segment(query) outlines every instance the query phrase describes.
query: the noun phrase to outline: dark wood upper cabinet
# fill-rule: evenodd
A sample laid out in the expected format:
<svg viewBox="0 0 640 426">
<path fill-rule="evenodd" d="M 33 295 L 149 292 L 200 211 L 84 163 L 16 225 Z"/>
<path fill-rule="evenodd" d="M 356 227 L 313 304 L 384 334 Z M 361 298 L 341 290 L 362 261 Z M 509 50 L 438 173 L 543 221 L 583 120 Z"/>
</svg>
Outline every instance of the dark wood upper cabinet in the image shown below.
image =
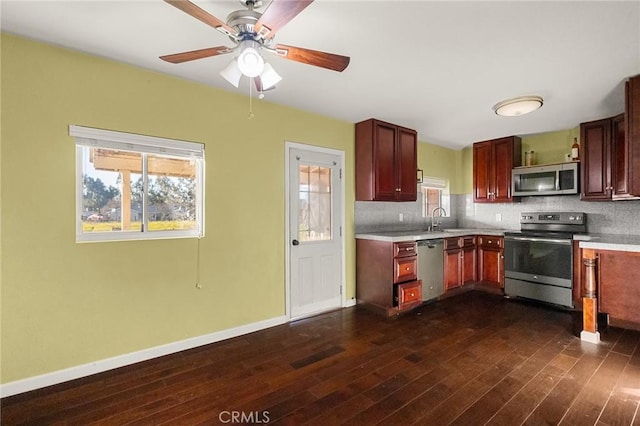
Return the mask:
<svg viewBox="0 0 640 426">
<path fill-rule="evenodd" d="M 417 197 L 417 135 L 416 131 L 374 119 L 370 119 L 356 124 L 356 201 L 415 201 Z"/>
<path fill-rule="evenodd" d="M 627 80 L 625 87 L 625 113 L 609 118 L 580 124 L 582 152 L 581 177 L 581 199 L 587 201 L 598 200 L 637 199 L 640 195 L 640 75 Z"/>
<path fill-rule="evenodd" d="M 521 165 L 521 138 L 514 136 L 476 143 L 473 146 L 473 178 L 474 202 L 513 202 L 512 192 L 511 194 L 512 169 Z"/>
<path fill-rule="evenodd" d="M 640 75 L 628 79 L 626 86 L 626 101 L 625 108 L 626 114 L 625 130 L 627 145 L 628 163 L 629 167 L 628 174 L 628 190 L 630 194 L 640 196 Z"/>
<path fill-rule="evenodd" d="M 604 200 L 611 199 L 612 189 L 611 170 L 612 172 L 611 161 L 611 135 L 612 119 L 609 118 L 580 124 L 581 152 L 581 199 L 586 200 Z"/>
</svg>

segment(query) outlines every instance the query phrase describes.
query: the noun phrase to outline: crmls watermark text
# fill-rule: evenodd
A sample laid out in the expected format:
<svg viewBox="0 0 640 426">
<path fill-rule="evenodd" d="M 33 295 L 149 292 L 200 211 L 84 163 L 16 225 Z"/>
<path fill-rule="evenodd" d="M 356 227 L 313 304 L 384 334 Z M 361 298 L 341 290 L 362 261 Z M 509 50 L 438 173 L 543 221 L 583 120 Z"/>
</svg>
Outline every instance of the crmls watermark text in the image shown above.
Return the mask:
<svg viewBox="0 0 640 426">
<path fill-rule="evenodd" d="M 267 411 L 243 412 L 245 411 L 222 411 L 218 417 L 220 422 L 223 423 L 240 424 L 244 423 L 259 424 L 263 423 L 265 424 L 270 422 L 269 412 Z"/>
</svg>

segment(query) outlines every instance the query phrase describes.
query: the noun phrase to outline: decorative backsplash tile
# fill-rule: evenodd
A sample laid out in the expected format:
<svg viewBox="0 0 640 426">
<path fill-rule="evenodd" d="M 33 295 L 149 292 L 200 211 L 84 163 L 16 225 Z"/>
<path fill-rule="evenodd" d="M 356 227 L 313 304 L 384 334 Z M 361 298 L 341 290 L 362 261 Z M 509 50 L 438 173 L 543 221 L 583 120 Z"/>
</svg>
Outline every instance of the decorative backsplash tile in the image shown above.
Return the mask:
<svg viewBox="0 0 640 426">
<path fill-rule="evenodd" d="M 579 195 L 573 195 L 541 197 L 522 197 L 519 202 L 496 204 L 473 203 L 473 198 L 471 194 L 465 195 L 451 195 L 451 217 L 442 219 L 442 228 L 496 228 L 516 230 L 520 228 L 519 219 L 521 212 L 532 211 L 574 211 L 587 213 L 587 231 L 592 233 L 629 234 L 640 235 L 640 200 L 608 202 L 584 202 L 579 200 Z M 421 214 L 421 198 L 419 194 L 417 202 L 355 202 L 355 233 L 422 229 L 431 224 L 431 218 L 423 218 Z M 399 221 L 399 214 L 403 213 L 403 222 Z M 498 213 L 501 217 L 501 221 L 495 220 Z"/>
</svg>

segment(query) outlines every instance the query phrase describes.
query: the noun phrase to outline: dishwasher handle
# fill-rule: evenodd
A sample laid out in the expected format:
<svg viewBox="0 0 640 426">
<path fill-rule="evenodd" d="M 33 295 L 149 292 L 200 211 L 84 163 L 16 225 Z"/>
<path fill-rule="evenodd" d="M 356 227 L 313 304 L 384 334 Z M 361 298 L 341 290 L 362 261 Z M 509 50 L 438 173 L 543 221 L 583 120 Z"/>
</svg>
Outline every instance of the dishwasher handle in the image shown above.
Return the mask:
<svg viewBox="0 0 640 426">
<path fill-rule="evenodd" d="M 419 240 L 417 243 L 419 247 L 428 247 L 426 248 L 432 249 L 443 245 L 444 241 L 443 239 L 435 239 L 431 240 Z"/>
</svg>

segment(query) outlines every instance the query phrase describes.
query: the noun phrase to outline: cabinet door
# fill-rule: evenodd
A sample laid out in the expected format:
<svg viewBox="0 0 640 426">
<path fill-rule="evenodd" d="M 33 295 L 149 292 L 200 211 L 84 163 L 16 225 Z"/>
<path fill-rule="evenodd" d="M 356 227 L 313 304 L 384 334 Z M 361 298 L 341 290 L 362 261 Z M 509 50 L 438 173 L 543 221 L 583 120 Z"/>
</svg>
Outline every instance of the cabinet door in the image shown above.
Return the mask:
<svg viewBox="0 0 640 426">
<path fill-rule="evenodd" d="M 611 134 L 611 155 L 612 159 L 611 178 L 613 189 L 612 198 L 625 198 L 630 196 L 629 189 L 629 164 L 628 141 L 625 135 L 625 125 L 624 114 L 620 114 L 612 119 Z"/>
<path fill-rule="evenodd" d="M 476 252 L 476 248 L 463 248 L 462 251 L 462 264 L 461 277 L 462 285 L 473 283 L 477 281 Z"/>
<path fill-rule="evenodd" d="M 417 178 L 416 174 L 417 168 L 417 133 L 413 130 L 402 128 L 398 128 L 397 143 L 397 180 L 396 199 L 400 201 L 415 201 L 417 198 Z"/>
<path fill-rule="evenodd" d="M 474 202 L 489 202 L 490 185 L 490 181 L 492 149 L 491 141 L 473 144 L 473 176 Z"/>
<path fill-rule="evenodd" d="M 494 194 L 492 198 L 494 202 L 512 202 L 511 189 L 513 162 L 513 154 L 514 150 L 513 143 L 513 138 L 505 138 L 494 142 L 493 159 L 493 185 L 490 191 Z"/>
<path fill-rule="evenodd" d="M 460 248 L 455 250 L 448 250 L 444 251 L 444 290 L 447 291 L 461 286 L 461 252 Z"/>
<path fill-rule="evenodd" d="M 580 128 L 581 132 L 582 154 L 581 175 L 582 179 L 581 186 L 581 199 L 586 200 L 604 200 L 611 199 L 611 147 L 610 143 L 611 135 L 611 119 L 604 119 L 581 124 Z"/>
<path fill-rule="evenodd" d="M 640 253 L 611 251 L 604 250 L 598 252 L 598 311 L 607 313 L 614 319 L 640 324 L 640 287 L 638 283 L 640 279 Z"/>
<path fill-rule="evenodd" d="M 379 122 L 374 122 L 373 151 L 373 161 L 375 185 L 375 195 L 374 199 L 377 201 L 391 201 L 395 199 L 396 193 L 396 170 L 395 166 L 396 138 L 396 127 Z"/>
<path fill-rule="evenodd" d="M 502 261 L 503 251 L 499 249 L 480 247 L 478 250 L 479 281 L 497 286 L 498 287 L 503 287 L 503 282 Z"/>
<path fill-rule="evenodd" d="M 628 154 L 629 174 L 628 178 L 629 184 L 629 193 L 640 197 L 640 75 L 630 78 L 626 84 L 626 104 L 625 111 L 626 131 L 625 130 L 628 146 Z"/>
</svg>

